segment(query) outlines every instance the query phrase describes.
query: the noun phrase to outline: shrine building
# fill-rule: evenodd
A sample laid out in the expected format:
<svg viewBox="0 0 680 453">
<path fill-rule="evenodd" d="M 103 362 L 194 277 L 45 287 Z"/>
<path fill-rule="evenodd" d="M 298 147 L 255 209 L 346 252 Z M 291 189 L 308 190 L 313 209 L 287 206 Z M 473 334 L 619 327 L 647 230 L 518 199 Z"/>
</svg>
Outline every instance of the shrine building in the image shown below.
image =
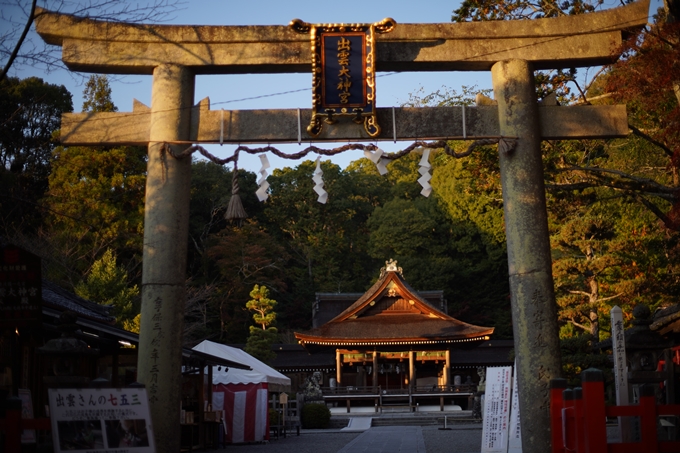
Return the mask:
<svg viewBox="0 0 680 453">
<path fill-rule="evenodd" d="M 461 363 L 461 356 L 467 357 L 484 343 L 488 343 L 495 328 L 478 326 L 463 322 L 448 315 L 442 291 L 416 291 L 404 280 L 402 269 L 391 259 L 382 269 L 378 280 L 365 294 L 317 294 L 313 327 L 310 331 L 294 333 L 299 342 L 310 354 L 335 352 L 335 377 L 329 380 L 328 396 L 334 394 L 358 393 L 387 395 L 394 393 L 416 394 L 469 391 L 472 384 L 471 370 L 467 370 L 468 376 L 452 378 L 452 368 Z"/>
</svg>

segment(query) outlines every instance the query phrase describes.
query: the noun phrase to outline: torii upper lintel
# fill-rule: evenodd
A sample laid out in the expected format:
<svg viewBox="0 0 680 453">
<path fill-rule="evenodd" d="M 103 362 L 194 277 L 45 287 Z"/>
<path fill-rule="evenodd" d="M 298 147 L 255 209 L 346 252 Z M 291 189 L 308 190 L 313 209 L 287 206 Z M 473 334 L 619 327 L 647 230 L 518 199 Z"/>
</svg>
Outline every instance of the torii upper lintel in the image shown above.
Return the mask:
<svg viewBox="0 0 680 453">
<path fill-rule="evenodd" d="M 87 72 L 118 74 L 151 74 L 158 64 L 171 64 L 192 68 L 195 74 L 278 73 L 310 72 L 311 62 L 308 37 L 293 32 L 288 26 L 220 26 L 144 25 L 90 20 L 38 9 L 36 13 L 36 30 L 47 43 L 62 46 L 64 63 L 72 70 Z M 498 61 L 518 59 L 530 62 L 535 69 L 593 66 L 611 63 L 617 59 L 616 49 L 621 45 L 624 31 L 644 26 L 648 20 L 649 0 L 642 0 L 626 6 L 584 15 L 532 20 L 457 23 L 399 24 L 393 32 L 377 38 L 377 66 L 380 71 L 454 71 L 489 70 Z"/>
</svg>

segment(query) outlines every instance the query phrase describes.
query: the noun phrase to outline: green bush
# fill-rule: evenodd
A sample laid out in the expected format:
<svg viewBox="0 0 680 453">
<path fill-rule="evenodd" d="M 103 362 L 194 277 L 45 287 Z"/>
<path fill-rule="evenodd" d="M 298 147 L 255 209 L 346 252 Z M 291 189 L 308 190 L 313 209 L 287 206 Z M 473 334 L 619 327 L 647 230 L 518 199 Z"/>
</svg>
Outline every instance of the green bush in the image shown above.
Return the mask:
<svg viewBox="0 0 680 453">
<path fill-rule="evenodd" d="M 280 422 L 281 415 L 277 410 L 270 408 L 269 409 L 269 422 L 270 426 L 275 426 L 280 425 L 281 421 Z"/>
<path fill-rule="evenodd" d="M 303 405 L 301 415 L 301 423 L 303 428 L 308 429 L 326 429 L 330 424 L 331 413 L 329 409 L 325 404 L 312 403 Z"/>
</svg>

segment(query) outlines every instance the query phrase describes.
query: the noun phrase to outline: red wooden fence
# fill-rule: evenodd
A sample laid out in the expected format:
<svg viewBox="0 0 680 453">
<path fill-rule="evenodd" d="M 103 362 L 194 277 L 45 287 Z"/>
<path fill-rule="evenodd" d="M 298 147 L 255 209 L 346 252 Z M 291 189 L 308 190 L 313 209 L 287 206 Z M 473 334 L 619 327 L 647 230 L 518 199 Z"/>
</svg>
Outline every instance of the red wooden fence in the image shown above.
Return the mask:
<svg viewBox="0 0 680 453">
<path fill-rule="evenodd" d="M 22 431 L 26 429 L 45 430 L 51 430 L 51 423 L 49 418 L 26 419 L 22 419 L 21 412 L 21 399 L 15 397 L 7 398 L 6 405 L 6 415 L 4 419 L 0 419 L 0 432 L 4 433 L 5 442 L 4 443 L 4 453 L 21 452 L 21 437 Z"/>
<path fill-rule="evenodd" d="M 657 429 L 659 416 L 673 415 L 680 416 L 680 405 L 657 405 L 653 385 L 645 385 L 640 388 L 639 404 L 624 406 L 605 406 L 603 374 L 600 370 L 588 369 L 581 374 L 582 388 L 566 389 L 566 381 L 562 379 L 551 380 L 551 407 L 552 453 L 680 453 L 680 441 L 659 441 Z M 637 442 L 617 443 L 607 443 L 606 418 L 621 416 L 639 417 L 641 440 Z"/>
</svg>

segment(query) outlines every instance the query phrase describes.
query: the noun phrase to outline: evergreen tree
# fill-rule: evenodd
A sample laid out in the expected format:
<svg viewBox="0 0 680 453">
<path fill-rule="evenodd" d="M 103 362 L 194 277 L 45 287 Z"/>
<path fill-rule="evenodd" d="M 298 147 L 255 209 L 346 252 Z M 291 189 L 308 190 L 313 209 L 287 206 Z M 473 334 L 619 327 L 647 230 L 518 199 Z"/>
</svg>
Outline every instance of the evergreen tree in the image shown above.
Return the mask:
<svg viewBox="0 0 680 453">
<path fill-rule="evenodd" d="M 109 84 L 107 75 L 92 75 L 87 82 L 83 94 L 83 101 L 82 112 L 116 112 L 118 109 L 111 100 L 111 96 L 112 92 Z"/>
<path fill-rule="evenodd" d="M 276 319 L 276 314 L 273 310 L 277 303 L 275 300 L 269 298 L 269 291 L 266 286 L 255 285 L 253 289 L 250 293 L 251 300 L 246 303 L 246 308 L 253 312 L 253 320 L 262 327 L 250 326 L 250 335 L 244 350 L 259 360 L 266 362 L 276 357 L 271 348 L 272 344 L 276 341 L 278 332 L 276 328 L 272 326 Z"/>
<path fill-rule="evenodd" d="M 139 304 L 137 300 L 139 295 L 139 288 L 135 285 L 129 287 L 127 271 L 117 265 L 115 254 L 111 249 L 107 249 L 101 258 L 94 263 L 87 279 L 76 286 L 75 291 L 81 297 L 104 305 L 113 306 L 117 326 L 133 328 L 135 318 L 139 312 Z"/>
<path fill-rule="evenodd" d="M 210 283 L 217 287 L 210 299 L 209 316 L 210 321 L 207 330 L 222 341 L 230 343 L 244 342 L 249 332 L 248 326 L 251 324 L 243 307 L 249 299 L 249 293 L 254 285 L 266 286 L 278 295 L 287 288 L 285 280 L 287 256 L 285 248 L 255 222 L 251 220 L 246 222 L 242 227 L 232 226 L 211 237 L 211 244 L 207 250 L 206 257 L 209 261 L 206 265 Z"/>
<path fill-rule="evenodd" d="M 54 149 L 52 169 L 49 179 L 49 190 L 43 202 L 50 209 L 46 221 L 50 244 L 55 257 L 48 269 L 47 277 L 65 286 L 75 286 L 80 279 L 89 272 L 92 265 L 109 248 L 115 250 L 117 258 L 135 278 L 139 276 L 142 248 L 146 162 L 146 150 L 141 147 L 60 147 Z M 93 112 L 109 112 L 117 110 L 110 99 L 111 93 L 106 76 L 91 76 L 86 87 L 84 107 Z"/>
<path fill-rule="evenodd" d="M 36 77 L 21 79 L 9 77 L 0 82 L 0 188 L 0 222 L 1 234 L 14 240 L 17 236 L 26 235 L 33 237 L 39 229 L 43 216 L 39 203 L 48 187 L 48 177 L 51 171 L 51 153 L 55 146 L 54 135 L 59 128 L 62 114 L 73 110 L 71 95 L 64 86 L 51 85 Z"/>
<path fill-rule="evenodd" d="M 264 207 L 260 223 L 287 252 L 286 273 L 287 294 L 280 294 L 281 311 L 280 322 L 286 328 L 307 329 L 311 327 L 311 308 L 317 292 L 357 292 L 366 291 L 385 259 L 375 260 L 367 254 L 369 233 L 366 221 L 376 206 L 383 202 L 387 182 L 373 170 L 366 172 L 359 166 L 352 166 L 345 171 L 328 161 L 321 162 L 325 190 L 330 194 L 326 204 L 318 203 L 312 178 L 316 165 L 311 161 L 305 161 L 296 167 L 275 170 L 269 178 L 271 195 Z"/>
</svg>

